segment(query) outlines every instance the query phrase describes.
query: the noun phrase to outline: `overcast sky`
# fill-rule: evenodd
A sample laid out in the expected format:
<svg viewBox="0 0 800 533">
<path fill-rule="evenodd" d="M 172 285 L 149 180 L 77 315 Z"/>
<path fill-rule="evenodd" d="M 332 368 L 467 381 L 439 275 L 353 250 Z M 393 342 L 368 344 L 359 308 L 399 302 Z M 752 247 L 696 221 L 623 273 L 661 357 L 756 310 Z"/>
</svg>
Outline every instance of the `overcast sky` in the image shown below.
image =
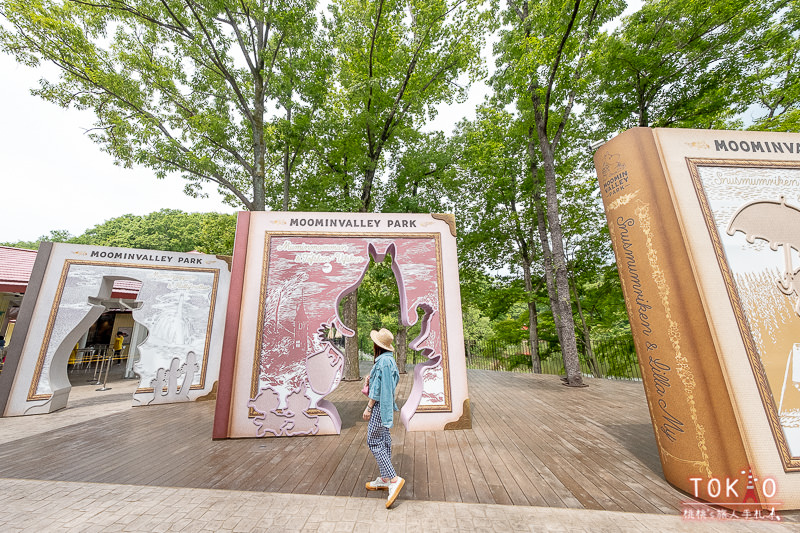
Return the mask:
<svg viewBox="0 0 800 533">
<path fill-rule="evenodd" d="M 3 119 L 0 131 L 0 213 L 0 242 L 33 240 L 54 230 L 66 230 L 75 235 L 116 216 L 129 213 L 142 215 L 164 208 L 180 209 L 189 212 L 234 212 L 233 208 L 224 205 L 214 189 L 208 186 L 209 199 L 196 199 L 186 196 L 182 191 L 184 181 L 177 176 L 161 180 L 155 178 L 152 171 L 143 168 L 125 169 L 114 165 L 113 160 L 85 135 L 85 130 L 93 126 L 94 113 L 63 109 L 30 94 L 30 89 L 36 86 L 42 72 L 16 63 L 11 56 L 0 53 L 0 107 Z"/>
</svg>

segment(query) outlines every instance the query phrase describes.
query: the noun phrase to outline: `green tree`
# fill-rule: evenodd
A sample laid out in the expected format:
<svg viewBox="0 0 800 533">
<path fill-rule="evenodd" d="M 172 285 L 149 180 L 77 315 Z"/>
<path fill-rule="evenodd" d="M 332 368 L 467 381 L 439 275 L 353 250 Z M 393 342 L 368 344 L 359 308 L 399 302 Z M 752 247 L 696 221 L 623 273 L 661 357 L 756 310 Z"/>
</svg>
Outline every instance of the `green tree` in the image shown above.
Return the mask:
<svg viewBox="0 0 800 533">
<path fill-rule="evenodd" d="M 635 126 L 720 128 L 736 126 L 735 117 L 752 99 L 752 92 L 746 96 L 736 90 L 748 67 L 760 69 L 764 54 L 761 35 L 765 24 L 788 0 L 651 0 L 647 0 L 639 10 L 623 20 L 620 26 L 610 34 L 601 34 L 594 45 L 593 76 L 595 80 L 590 107 L 596 115 L 599 128 L 612 132 Z"/>
<path fill-rule="evenodd" d="M 495 50 L 499 70 L 491 79 L 500 103 L 515 105 L 526 130 L 528 165 L 539 183 L 533 187 L 534 207 L 537 211 L 537 228 L 544 261 L 544 275 L 567 374 L 567 385 L 583 386 L 576 344 L 565 249 L 558 178 L 565 175 L 564 169 L 558 169 L 559 162 L 569 160 L 562 152 L 567 151 L 570 144 L 564 138 L 568 136 L 580 137 L 570 127 L 575 114 L 575 101 L 587 93 L 587 57 L 601 25 L 615 16 L 622 10 L 617 0 L 572 1 L 565 3 L 554 1 L 511 1 L 499 15 L 503 24 Z"/>
<path fill-rule="evenodd" d="M 317 29 L 316 23 L 311 23 L 310 17 L 305 23 L 306 35 L 299 35 L 285 46 L 285 53 L 278 59 L 276 71 L 280 73 L 276 93 L 277 106 L 283 110 L 283 116 L 276 121 L 270 153 L 280 154 L 280 174 L 282 178 L 282 188 L 273 186 L 271 198 L 268 193 L 268 206 L 286 211 L 293 207 L 318 209 L 319 190 L 311 185 L 311 194 L 302 195 L 308 192 L 309 184 L 317 183 L 309 161 L 315 130 L 322 116 L 333 66 L 333 56 L 329 48 L 328 36 Z"/>
<path fill-rule="evenodd" d="M 487 317 L 491 323 L 507 318 L 512 313 L 512 309 L 520 303 L 527 301 L 524 288 L 516 276 L 502 276 L 495 273 L 491 274 L 479 269 L 473 268 L 462 262 L 460 270 L 460 279 L 462 302 L 462 307 L 478 309 L 481 316 Z"/>
<path fill-rule="evenodd" d="M 465 341 L 472 341 L 481 342 L 491 337 L 493 333 L 489 317 L 483 315 L 480 309 L 470 306 L 462 306 L 462 317 Z"/>
<path fill-rule="evenodd" d="M 593 342 L 604 339 L 628 339 L 632 338 L 617 268 L 615 264 L 605 264 L 593 268 L 589 268 L 577 266 L 573 271 L 575 275 L 573 279 L 576 290 L 580 295 L 583 309 L 590 332 L 588 340 Z"/>
<path fill-rule="evenodd" d="M 122 166 L 142 165 L 152 169 L 159 178 L 177 172 L 187 180 L 186 193 L 196 195 L 202 182 L 214 182 L 229 204 L 252 210 L 265 210 L 267 184 L 279 190 L 273 197 L 288 194 L 280 164 L 287 152 L 296 158 L 299 132 L 310 121 L 327 65 L 318 31 L 314 1 L 221 0 L 216 2 L 162 0 L 2 0 L 0 10 L 9 23 L 0 29 L 0 47 L 31 67 L 48 60 L 61 69 L 59 81 L 42 80 L 36 94 L 59 105 L 93 110 L 98 120 L 89 135 Z M 281 122 L 277 109 L 284 106 L 287 113 Z"/>
<path fill-rule="evenodd" d="M 400 373 L 405 373 L 408 348 L 408 331 L 419 333 L 420 329 L 420 321 L 411 328 L 407 328 L 402 325 L 398 311 L 400 304 L 398 283 L 394 273 L 391 269 L 391 260 L 388 256 L 383 262 L 377 263 L 371 258 L 369 267 L 358 290 L 359 309 L 357 337 L 361 345 L 372 345 L 369 335 L 370 330 L 384 328 L 397 333 L 394 339 L 395 355 Z"/>
<path fill-rule="evenodd" d="M 387 170 L 388 174 L 381 197 L 381 208 L 384 212 L 431 213 L 441 213 L 450 212 L 446 189 L 443 184 L 454 169 L 455 157 L 451 144 L 442 132 L 423 132 L 408 130 L 396 150 Z M 396 354 L 398 364 L 405 365 L 408 339 L 414 340 L 413 331 L 419 332 L 420 316 L 417 323 L 410 327 L 398 320 L 396 335 L 398 350 Z M 397 311 L 398 317 L 403 313 L 398 301 Z"/>
<path fill-rule="evenodd" d="M 128 214 L 113 218 L 95 226 L 77 237 L 64 230 L 54 230 L 34 241 L 21 241 L 13 243 L 2 243 L 2 245 L 21 248 L 38 249 L 39 243 L 43 241 L 102 246 L 186 252 L 193 251 L 218 255 L 232 255 L 235 232 L 236 215 L 215 213 L 186 213 L 181 210 L 164 209 L 142 216 Z"/>
<path fill-rule="evenodd" d="M 455 202 L 451 199 L 446 184 L 454 173 L 458 156 L 452 141 L 439 131 L 429 132 L 408 131 L 388 166 L 388 175 L 381 199 L 381 210 L 386 212 L 429 213 L 444 213 L 453 211 Z"/>
<path fill-rule="evenodd" d="M 179 210 L 163 209 L 144 216 L 138 216 L 129 214 L 109 220 L 86 231 L 83 235 L 74 238 L 68 241 L 79 244 L 186 252 L 193 251 L 221 255 L 231 255 L 235 230 L 235 215 L 212 213 L 186 213 Z"/>
<path fill-rule="evenodd" d="M 402 140 L 413 143 L 425 121 L 436 113 L 436 106 L 464 95 L 464 89 L 454 83 L 462 73 L 479 74 L 480 63 L 479 51 L 487 15 L 479 10 L 480 2 L 476 0 L 420 0 L 407 2 L 402 0 L 336 0 L 330 5 L 331 17 L 327 24 L 332 36 L 336 55 L 336 85 L 329 95 L 327 129 L 322 132 L 318 149 L 320 174 L 331 177 L 332 189 L 342 209 L 365 212 L 375 210 L 376 179 L 385 168 L 386 152 L 400 152 Z"/>
<path fill-rule="evenodd" d="M 479 12 L 479 0 L 334 0 L 330 6 L 331 17 L 325 23 L 332 37 L 336 60 L 335 75 L 315 145 L 318 172 L 315 180 L 319 187 L 328 192 L 329 202 L 336 210 L 367 212 L 381 209 L 381 177 L 387 169 L 386 158 L 388 153 L 401 153 L 403 140 L 412 143 L 426 119 L 434 114 L 436 105 L 451 101 L 464 91 L 453 82 L 464 72 L 477 72 L 480 65 L 479 51 L 486 15 Z M 358 379 L 357 347 L 354 339 L 347 339 L 344 379 Z M 353 294 L 345 300 L 343 320 L 348 327 L 357 327 L 357 296 Z"/>
<path fill-rule="evenodd" d="M 37 250 L 41 242 L 71 242 L 74 238 L 68 230 L 51 230 L 50 235 L 44 235 L 33 241 L 21 241 L 0 243 L 0 245 L 18 248 Z"/>
<path fill-rule="evenodd" d="M 534 202 L 534 176 L 528 163 L 525 125 L 508 111 L 494 107 L 485 106 L 478 109 L 476 121 L 464 121 L 459 124 L 455 137 L 460 149 L 459 173 L 450 183 L 451 193 L 461 195 L 462 201 L 457 204 L 456 211 L 461 229 L 460 241 L 463 261 L 475 268 L 481 266 L 496 270 L 507 269 L 522 274 L 528 309 L 528 330 L 533 368 L 536 373 L 541 369 L 538 354 L 538 311 L 534 294 L 540 285 L 541 273 L 541 255 L 536 233 L 539 220 Z"/>
<path fill-rule="evenodd" d="M 199 239 L 195 248 L 200 252 L 217 255 L 225 255 L 232 256 L 235 237 L 236 225 L 236 215 L 232 214 L 210 213 L 202 213 L 201 215 Z"/>
<path fill-rule="evenodd" d="M 745 59 L 748 69 L 738 94 L 739 98 L 746 103 L 756 106 L 754 123 L 749 129 L 781 131 L 800 131 L 800 2 L 794 0 L 770 19 L 770 23 L 762 33 L 751 30 L 750 46 Z"/>
</svg>

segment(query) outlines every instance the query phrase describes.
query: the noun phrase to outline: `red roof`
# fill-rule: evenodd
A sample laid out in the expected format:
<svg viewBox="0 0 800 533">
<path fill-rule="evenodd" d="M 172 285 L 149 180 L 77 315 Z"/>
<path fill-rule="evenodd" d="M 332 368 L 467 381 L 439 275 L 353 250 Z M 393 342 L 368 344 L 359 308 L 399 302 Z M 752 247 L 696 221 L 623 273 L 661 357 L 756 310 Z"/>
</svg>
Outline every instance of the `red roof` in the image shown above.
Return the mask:
<svg viewBox="0 0 800 533">
<path fill-rule="evenodd" d="M 0 292 L 19 293 L 25 292 L 34 264 L 37 252 L 33 250 L 0 246 Z M 111 298 L 135 299 L 141 287 L 141 281 L 116 280 L 113 287 Z"/>
<path fill-rule="evenodd" d="M 19 293 L 24 293 L 28 283 L 35 260 L 37 252 L 33 250 L 0 246 L 0 292 Z"/>
<path fill-rule="evenodd" d="M 140 289 L 142 284 L 140 281 L 123 280 L 116 280 L 113 286 L 111 298 L 132 299 L 135 299 Z"/>
</svg>

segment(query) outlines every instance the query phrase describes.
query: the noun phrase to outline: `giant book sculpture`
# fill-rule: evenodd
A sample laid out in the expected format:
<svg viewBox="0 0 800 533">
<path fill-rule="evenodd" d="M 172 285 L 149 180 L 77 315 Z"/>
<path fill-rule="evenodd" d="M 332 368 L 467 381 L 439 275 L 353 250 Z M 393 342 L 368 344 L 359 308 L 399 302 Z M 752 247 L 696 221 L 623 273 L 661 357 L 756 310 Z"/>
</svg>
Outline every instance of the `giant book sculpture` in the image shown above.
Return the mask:
<svg viewBox="0 0 800 533">
<path fill-rule="evenodd" d="M 398 320 L 408 327 L 419 323 L 419 334 L 407 345 L 423 360 L 413 368 L 413 385 L 398 417 L 409 432 L 468 428 L 471 422 L 466 376 L 454 215 L 353 213 L 241 212 L 238 218 L 231 282 L 213 434 L 214 438 L 264 437 L 339 434 L 343 425 L 335 405 L 325 397 L 341 384 L 344 366 L 343 340 L 358 333 L 344 324 L 341 302 L 359 288 L 371 261 L 388 262 L 397 282 L 399 298 Z"/>
<path fill-rule="evenodd" d="M 800 256 L 800 134 L 636 128 L 615 137 L 596 152 L 595 163 L 627 306 L 665 479 L 697 499 L 748 512 L 754 507 L 800 509 Z"/>
</svg>

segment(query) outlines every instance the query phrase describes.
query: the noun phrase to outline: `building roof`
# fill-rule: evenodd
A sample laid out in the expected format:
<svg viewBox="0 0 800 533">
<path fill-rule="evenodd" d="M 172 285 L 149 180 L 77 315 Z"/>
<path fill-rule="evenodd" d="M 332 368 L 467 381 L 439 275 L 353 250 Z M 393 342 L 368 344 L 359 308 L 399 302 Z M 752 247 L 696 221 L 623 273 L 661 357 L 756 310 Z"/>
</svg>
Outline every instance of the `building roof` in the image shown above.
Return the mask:
<svg viewBox="0 0 800 533">
<path fill-rule="evenodd" d="M 123 280 L 116 280 L 113 286 L 111 298 L 134 299 L 136 298 L 142 285 L 141 281 Z"/>
<path fill-rule="evenodd" d="M 17 293 L 25 293 L 28 284 L 37 254 L 36 250 L 23 249 L 4 246 L 0 246 L 0 292 Z M 141 281 L 116 280 L 113 287 L 111 298 L 135 299 L 141 287 Z"/>
<path fill-rule="evenodd" d="M 0 246 L 0 292 L 19 293 L 24 293 L 28 283 L 35 260 L 37 252 L 33 250 Z"/>
</svg>

